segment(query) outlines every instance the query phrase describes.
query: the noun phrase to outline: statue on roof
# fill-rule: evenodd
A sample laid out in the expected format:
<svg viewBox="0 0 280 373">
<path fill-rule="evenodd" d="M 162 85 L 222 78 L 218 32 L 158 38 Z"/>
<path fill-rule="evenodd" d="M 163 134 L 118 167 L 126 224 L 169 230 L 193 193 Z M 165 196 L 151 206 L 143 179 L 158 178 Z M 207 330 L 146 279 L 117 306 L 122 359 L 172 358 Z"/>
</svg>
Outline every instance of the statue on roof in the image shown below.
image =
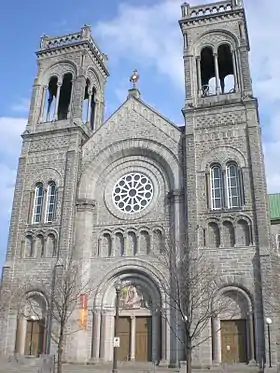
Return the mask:
<svg viewBox="0 0 280 373">
<path fill-rule="evenodd" d="M 130 82 L 133 84 L 133 88 L 136 88 L 136 84 L 139 79 L 140 76 L 139 75 L 138 71 L 135 69 L 133 72 L 133 73 L 130 78 Z"/>
</svg>

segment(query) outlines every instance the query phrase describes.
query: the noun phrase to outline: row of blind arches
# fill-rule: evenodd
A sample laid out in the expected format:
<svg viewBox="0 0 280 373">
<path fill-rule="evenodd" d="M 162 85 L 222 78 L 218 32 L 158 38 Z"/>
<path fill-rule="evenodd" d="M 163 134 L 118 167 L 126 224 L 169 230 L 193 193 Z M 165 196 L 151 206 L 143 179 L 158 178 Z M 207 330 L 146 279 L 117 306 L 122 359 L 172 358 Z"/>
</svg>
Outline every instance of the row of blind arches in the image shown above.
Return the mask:
<svg viewBox="0 0 280 373">
<path fill-rule="evenodd" d="M 155 229 L 150 232 L 147 230 L 141 230 L 137 232 L 133 231 L 129 231 L 126 233 L 121 232 L 113 233 L 106 232 L 101 235 L 98 241 L 98 256 L 103 257 L 119 257 L 126 256 L 147 255 L 153 252 L 160 252 L 163 250 L 164 240 L 164 235 L 161 229 Z"/>
<path fill-rule="evenodd" d="M 208 223 L 208 237 L 204 237 L 204 245 L 211 248 L 228 247 L 236 247 L 234 246 L 244 247 L 249 246 L 253 244 L 253 240 L 252 227 L 245 219 L 239 219 L 234 225 L 232 222 L 227 220 L 220 223 L 212 221 Z"/>
<path fill-rule="evenodd" d="M 55 257 L 57 253 L 57 239 L 54 233 L 50 233 L 45 236 L 43 234 L 39 234 L 35 236 L 31 234 L 27 234 L 24 241 L 22 241 L 21 251 L 20 256 L 23 258 L 36 258 L 51 257 Z"/>
</svg>

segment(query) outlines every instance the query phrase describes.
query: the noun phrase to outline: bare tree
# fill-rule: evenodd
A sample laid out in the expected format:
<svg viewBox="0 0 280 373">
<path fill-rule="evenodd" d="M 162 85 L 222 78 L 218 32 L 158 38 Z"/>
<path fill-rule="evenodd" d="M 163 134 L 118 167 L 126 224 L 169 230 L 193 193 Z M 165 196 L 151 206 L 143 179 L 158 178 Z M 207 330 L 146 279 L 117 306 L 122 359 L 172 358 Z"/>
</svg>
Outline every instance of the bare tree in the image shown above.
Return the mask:
<svg viewBox="0 0 280 373">
<path fill-rule="evenodd" d="M 192 353 L 194 349 L 206 341 L 210 336 L 203 333 L 209 322 L 223 312 L 228 312 L 228 301 L 222 297 L 218 297 L 218 283 L 221 277 L 218 267 L 212 258 L 206 253 L 205 249 L 196 249 L 190 252 L 185 245 L 170 242 L 166 242 L 157 258 L 158 263 L 169 278 L 164 288 L 168 300 L 170 311 L 177 320 L 176 326 L 173 325 L 170 319 L 169 324 L 171 330 L 176 336 L 185 348 L 187 373 L 191 373 L 192 357 Z M 183 328 L 183 333 L 178 333 L 178 322 Z M 163 315 L 168 320 L 167 315 Z M 235 312 L 231 309 L 231 313 Z"/>
<path fill-rule="evenodd" d="M 88 269 L 88 264 L 78 260 L 74 260 L 72 256 L 62 260 L 58 260 L 53 268 L 50 275 L 49 278 L 53 279 L 47 283 L 43 281 L 40 287 L 50 302 L 47 313 L 47 344 L 46 342 L 47 353 L 50 353 L 51 338 L 57 346 L 57 373 L 62 373 L 62 358 L 67 336 L 76 332 L 86 327 L 87 315 L 87 299 L 92 290 L 89 283 Z M 30 306 L 35 313 L 36 311 L 30 301 Z"/>
</svg>

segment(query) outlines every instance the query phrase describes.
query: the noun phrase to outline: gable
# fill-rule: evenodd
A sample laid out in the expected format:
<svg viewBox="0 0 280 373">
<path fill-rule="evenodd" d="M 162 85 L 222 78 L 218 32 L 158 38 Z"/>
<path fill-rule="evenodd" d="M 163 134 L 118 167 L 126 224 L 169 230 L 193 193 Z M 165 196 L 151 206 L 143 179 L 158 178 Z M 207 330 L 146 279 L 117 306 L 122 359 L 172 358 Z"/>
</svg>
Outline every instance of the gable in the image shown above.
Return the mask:
<svg viewBox="0 0 280 373">
<path fill-rule="evenodd" d="M 83 163 L 85 164 L 103 149 L 114 143 L 130 139 L 143 139 L 157 142 L 177 155 L 178 151 L 178 145 L 182 134 L 181 130 L 170 121 L 162 116 L 160 114 L 140 100 L 134 97 L 130 97 L 127 101 L 116 110 L 92 136 L 83 146 Z"/>
</svg>

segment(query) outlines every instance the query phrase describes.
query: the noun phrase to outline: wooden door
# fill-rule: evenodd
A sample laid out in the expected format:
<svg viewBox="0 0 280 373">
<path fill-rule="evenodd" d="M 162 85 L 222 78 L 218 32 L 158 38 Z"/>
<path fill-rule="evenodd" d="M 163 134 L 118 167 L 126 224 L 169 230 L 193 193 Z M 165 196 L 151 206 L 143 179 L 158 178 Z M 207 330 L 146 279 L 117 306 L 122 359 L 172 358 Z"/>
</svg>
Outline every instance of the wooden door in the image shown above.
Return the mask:
<svg viewBox="0 0 280 373">
<path fill-rule="evenodd" d="M 230 364 L 247 362 L 247 348 L 246 325 L 246 320 L 226 320 L 221 322 L 221 336 L 222 358 L 222 362 L 225 363 L 230 363 Z"/>
<path fill-rule="evenodd" d="M 151 321 L 152 321 L 151 317 L 136 317 L 136 337 L 135 356 L 135 360 L 138 361 L 151 361 L 152 359 L 152 345 L 151 341 L 152 335 Z"/>
<path fill-rule="evenodd" d="M 25 355 L 39 356 L 39 355 L 43 353 L 44 330 L 44 320 L 27 320 L 27 325 L 25 343 Z"/>
<path fill-rule="evenodd" d="M 125 361 L 129 360 L 130 354 L 130 326 L 131 328 L 130 320 L 131 322 L 130 317 L 120 317 L 118 321 L 117 335 L 120 339 L 120 347 L 117 348 L 117 360 L 120 361 Z"/>
</svg>

